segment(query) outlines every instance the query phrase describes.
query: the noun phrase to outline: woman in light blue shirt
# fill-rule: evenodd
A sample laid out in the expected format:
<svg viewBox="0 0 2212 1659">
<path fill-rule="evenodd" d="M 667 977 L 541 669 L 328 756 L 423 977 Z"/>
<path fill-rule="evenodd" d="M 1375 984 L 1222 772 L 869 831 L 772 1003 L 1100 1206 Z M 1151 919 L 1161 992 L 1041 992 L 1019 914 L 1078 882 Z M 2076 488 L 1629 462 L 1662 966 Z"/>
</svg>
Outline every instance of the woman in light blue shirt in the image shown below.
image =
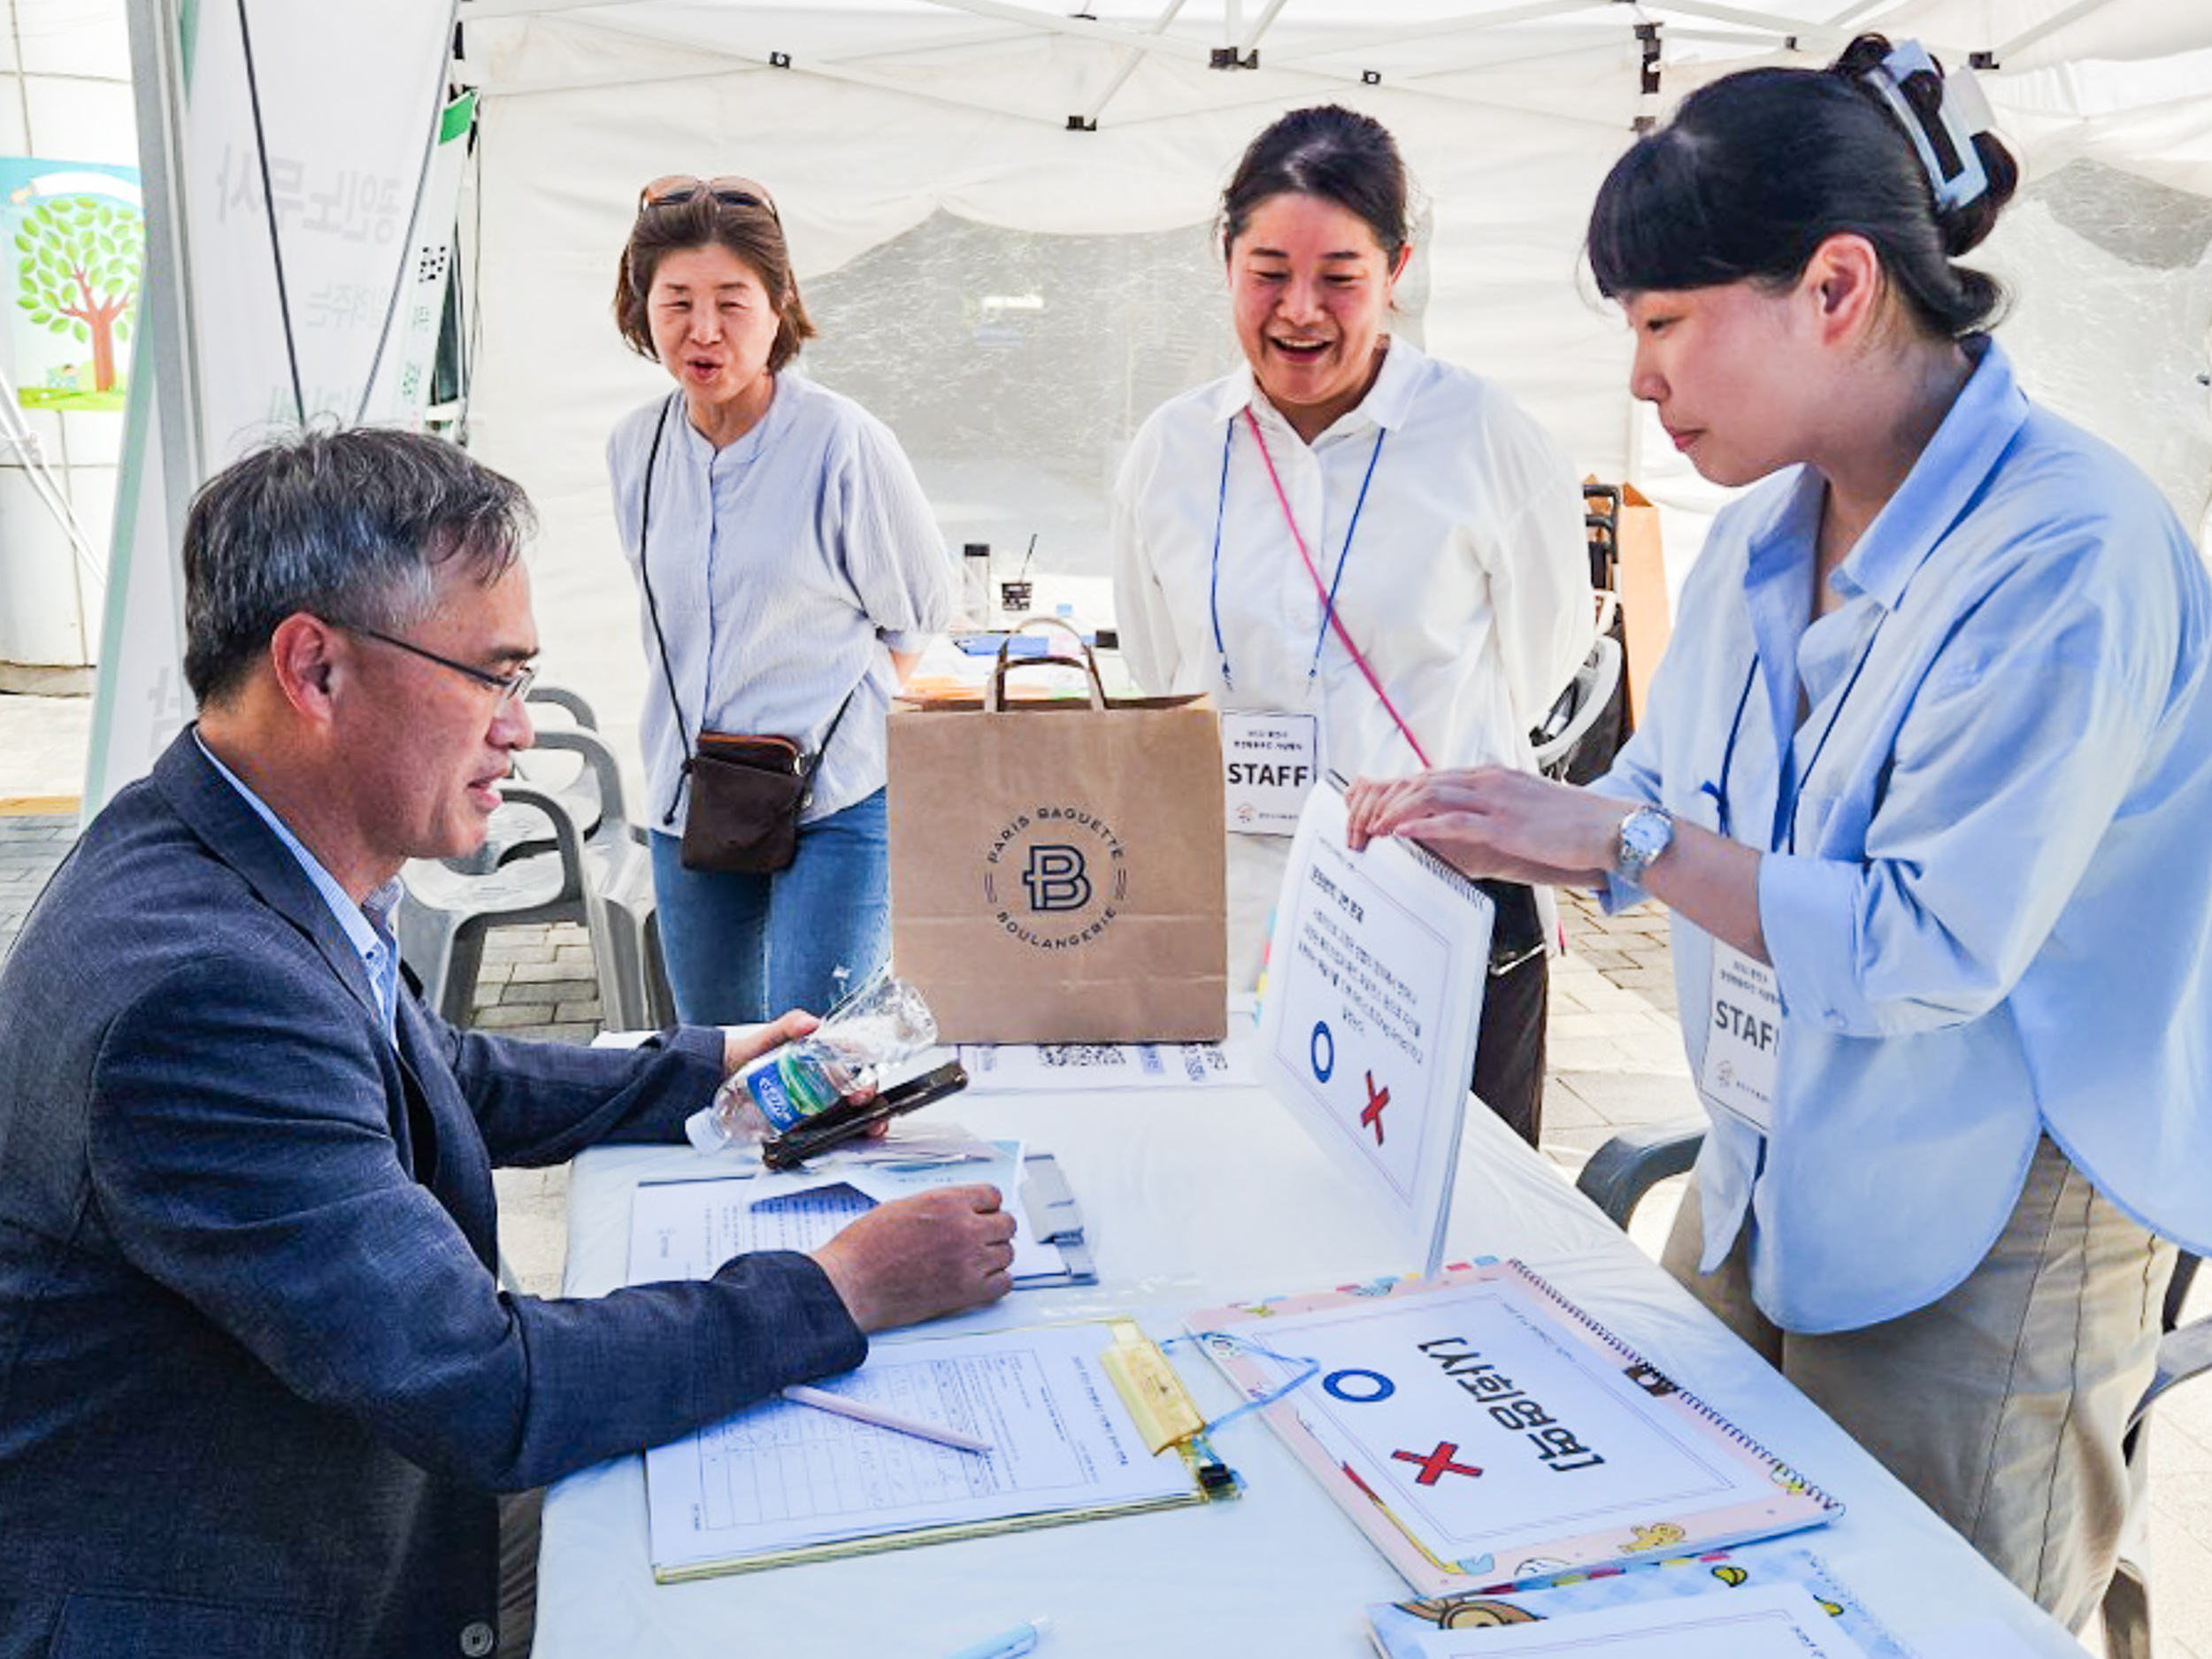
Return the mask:
<svg viewBox="0 0 2212 1659">
<path fill-rule="evenodd" d="M 1636 334 L 1632 386 L 1706 478 L 1757 488 L 1723 512 L 1694 571 L 1642 726 L 1608 777 L 1584 791 L 1505 771 L 1443 773 L 1354 790 L 1354 833 L 1416 836 L 1476 874 L 1608 885 L 1612 906 L 1650 895 L 1670 905 L 1686 1049 L 1712 1124 L 1666 1258 L 1680 1278 L 2047 1609 L 2078 1628 L 2108 1580 L 2129 1494 L 2120 1439 L 2150 1371 L 2171 1246 L 2212 1243 L 2212 591 L 2191 541 L 2151 483 L 2114 450 L 2026 400 L 1985 327 L 2001 297 L 1988 279 L 1953 263 L 1986 235 L 2016 176 L 1968 81 L 1946 81 L 1920 49 L 1863 36 L 1827 72 L 1754 70 L 1707 86 L 1617 163 L 1593 210 L 1589 258 Z"/>
<path fill-rule="evenodd" d="M 889 948 L 885 732 L 888 703 L 914 657 L 950 618 L 950 572 L 940 532 L 910 465 L 888 429 L 851 401 L 810 382 L 791 365 L 811 334 L 773 200 L 750 180 L 672 177 L 647 185 L 618 272 L 614 311 L 625 342 L 669 371 L 677 389 L 626 417 L 607 445 L 618 529 L 641 592 L 641 620 L 649 680 L 641 727 L 654 829 L 651 846 L 662 946 L 679 1011 L 687 1023 L 753 1023 L 795 1007 L 821 1012 L 884 960 Z M 792 862 L 779 871 L 687 868 L 680 834 L 692 802 L 687 763 L 701 732 L 779 736 L 818 757 Z"/>
</svg>

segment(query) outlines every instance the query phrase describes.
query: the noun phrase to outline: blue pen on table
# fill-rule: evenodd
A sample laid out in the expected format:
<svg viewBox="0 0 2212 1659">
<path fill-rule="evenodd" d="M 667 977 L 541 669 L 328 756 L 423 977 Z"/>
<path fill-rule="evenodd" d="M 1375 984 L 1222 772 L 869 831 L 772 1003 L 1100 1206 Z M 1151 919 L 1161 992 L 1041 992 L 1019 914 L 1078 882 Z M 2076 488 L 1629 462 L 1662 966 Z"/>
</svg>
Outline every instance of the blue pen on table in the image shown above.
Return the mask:
<svg viewBox="0 0 2212 1659">
<path fill-rule="evenodd" d="M 1051 1622 L 1048 1616 L 1041 1615 L 1033 1619 L 949 1655 L 947 1659 L 1016 1659 L 1034 1650 Z"/>
</svg>

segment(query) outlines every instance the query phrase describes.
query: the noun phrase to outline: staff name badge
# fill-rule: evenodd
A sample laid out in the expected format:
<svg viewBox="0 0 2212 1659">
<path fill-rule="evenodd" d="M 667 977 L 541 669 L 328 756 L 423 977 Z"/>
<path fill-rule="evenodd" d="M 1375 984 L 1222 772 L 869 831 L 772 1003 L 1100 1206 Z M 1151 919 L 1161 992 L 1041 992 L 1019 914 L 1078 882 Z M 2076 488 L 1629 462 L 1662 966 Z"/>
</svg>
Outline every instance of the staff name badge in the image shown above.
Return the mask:
<svg viewBox="0 0 2212 1659">
<path fill-rule="evenodd" d="M 1765 1134 L 1770 1132 L 1782 1027 L 1782 1006 L 1773 970 L 1717 940 L 1713 941 L 1708 1025 L 1700 1092 L 1708 1103 Z"/>
<path fill-rule="evenodd" d="M 1220 718 L 1225 772 L 1225 826 L 1233 833 L 1286 835 L 1294 833 L 1305 800 L 1317 779 L 1317 718 L 1311 714 L 1225 711 Z"/>
</svg>

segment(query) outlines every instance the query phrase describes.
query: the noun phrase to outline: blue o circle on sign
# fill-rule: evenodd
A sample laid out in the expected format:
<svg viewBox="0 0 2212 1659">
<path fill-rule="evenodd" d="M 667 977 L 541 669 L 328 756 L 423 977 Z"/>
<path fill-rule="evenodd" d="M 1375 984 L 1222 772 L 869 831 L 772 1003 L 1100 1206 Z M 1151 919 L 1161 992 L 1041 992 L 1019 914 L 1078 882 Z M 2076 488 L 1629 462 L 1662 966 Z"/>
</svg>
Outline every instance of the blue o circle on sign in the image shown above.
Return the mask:
<svg viewBox="0 0 2212 1659">
<path fill-rule="evenodd" d="M 1323 1386 L 1333 1397 L 1352 1403 L 1371 1403 L 1386 1400 L 1395 1392 L 1395 1385 L 1390 1379 L 1374 1371 L 1359 1368 L 1349 1368 L 1330 1373 L 1324 1380 Z M 1363 1379 L 1371 1388 L 1367 1392 L 1354 1392 L 1351 1383 Z"/>
<path fill-rule="evenodd" d="M 1335 1057 L 1333 1038 L 1325 1022 L 1317 1022 L 1310 1043 L 1310 1060 L 1317 1080 L 1324 1082 L 1328 1081 L 1333 1071 Z"/>
</svg>

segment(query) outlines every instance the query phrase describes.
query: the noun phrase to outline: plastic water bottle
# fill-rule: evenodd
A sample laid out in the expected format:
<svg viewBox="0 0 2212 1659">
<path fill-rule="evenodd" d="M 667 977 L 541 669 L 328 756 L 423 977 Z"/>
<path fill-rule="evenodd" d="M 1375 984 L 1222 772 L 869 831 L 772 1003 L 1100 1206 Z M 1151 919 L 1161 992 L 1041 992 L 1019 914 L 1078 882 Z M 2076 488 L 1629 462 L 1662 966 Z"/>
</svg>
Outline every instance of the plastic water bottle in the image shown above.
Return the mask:
<svg viewBox="0 0 2212 1659">
<path fill-rule="evenodd" d="M 814 1032 L 774 1048 L 742 1067 L 722 1084 L 711 1103 L 686 1122 L 687 1136 L 703 1152 L 757 1142 L 792 1128 L 841 1101 L 862 1102 L 874 1094 L 880 1073 L 936 1044 L 938 1028 L 924 998 L 910 983 L 880 971 L 836 1006 Z"/>
</svg>

